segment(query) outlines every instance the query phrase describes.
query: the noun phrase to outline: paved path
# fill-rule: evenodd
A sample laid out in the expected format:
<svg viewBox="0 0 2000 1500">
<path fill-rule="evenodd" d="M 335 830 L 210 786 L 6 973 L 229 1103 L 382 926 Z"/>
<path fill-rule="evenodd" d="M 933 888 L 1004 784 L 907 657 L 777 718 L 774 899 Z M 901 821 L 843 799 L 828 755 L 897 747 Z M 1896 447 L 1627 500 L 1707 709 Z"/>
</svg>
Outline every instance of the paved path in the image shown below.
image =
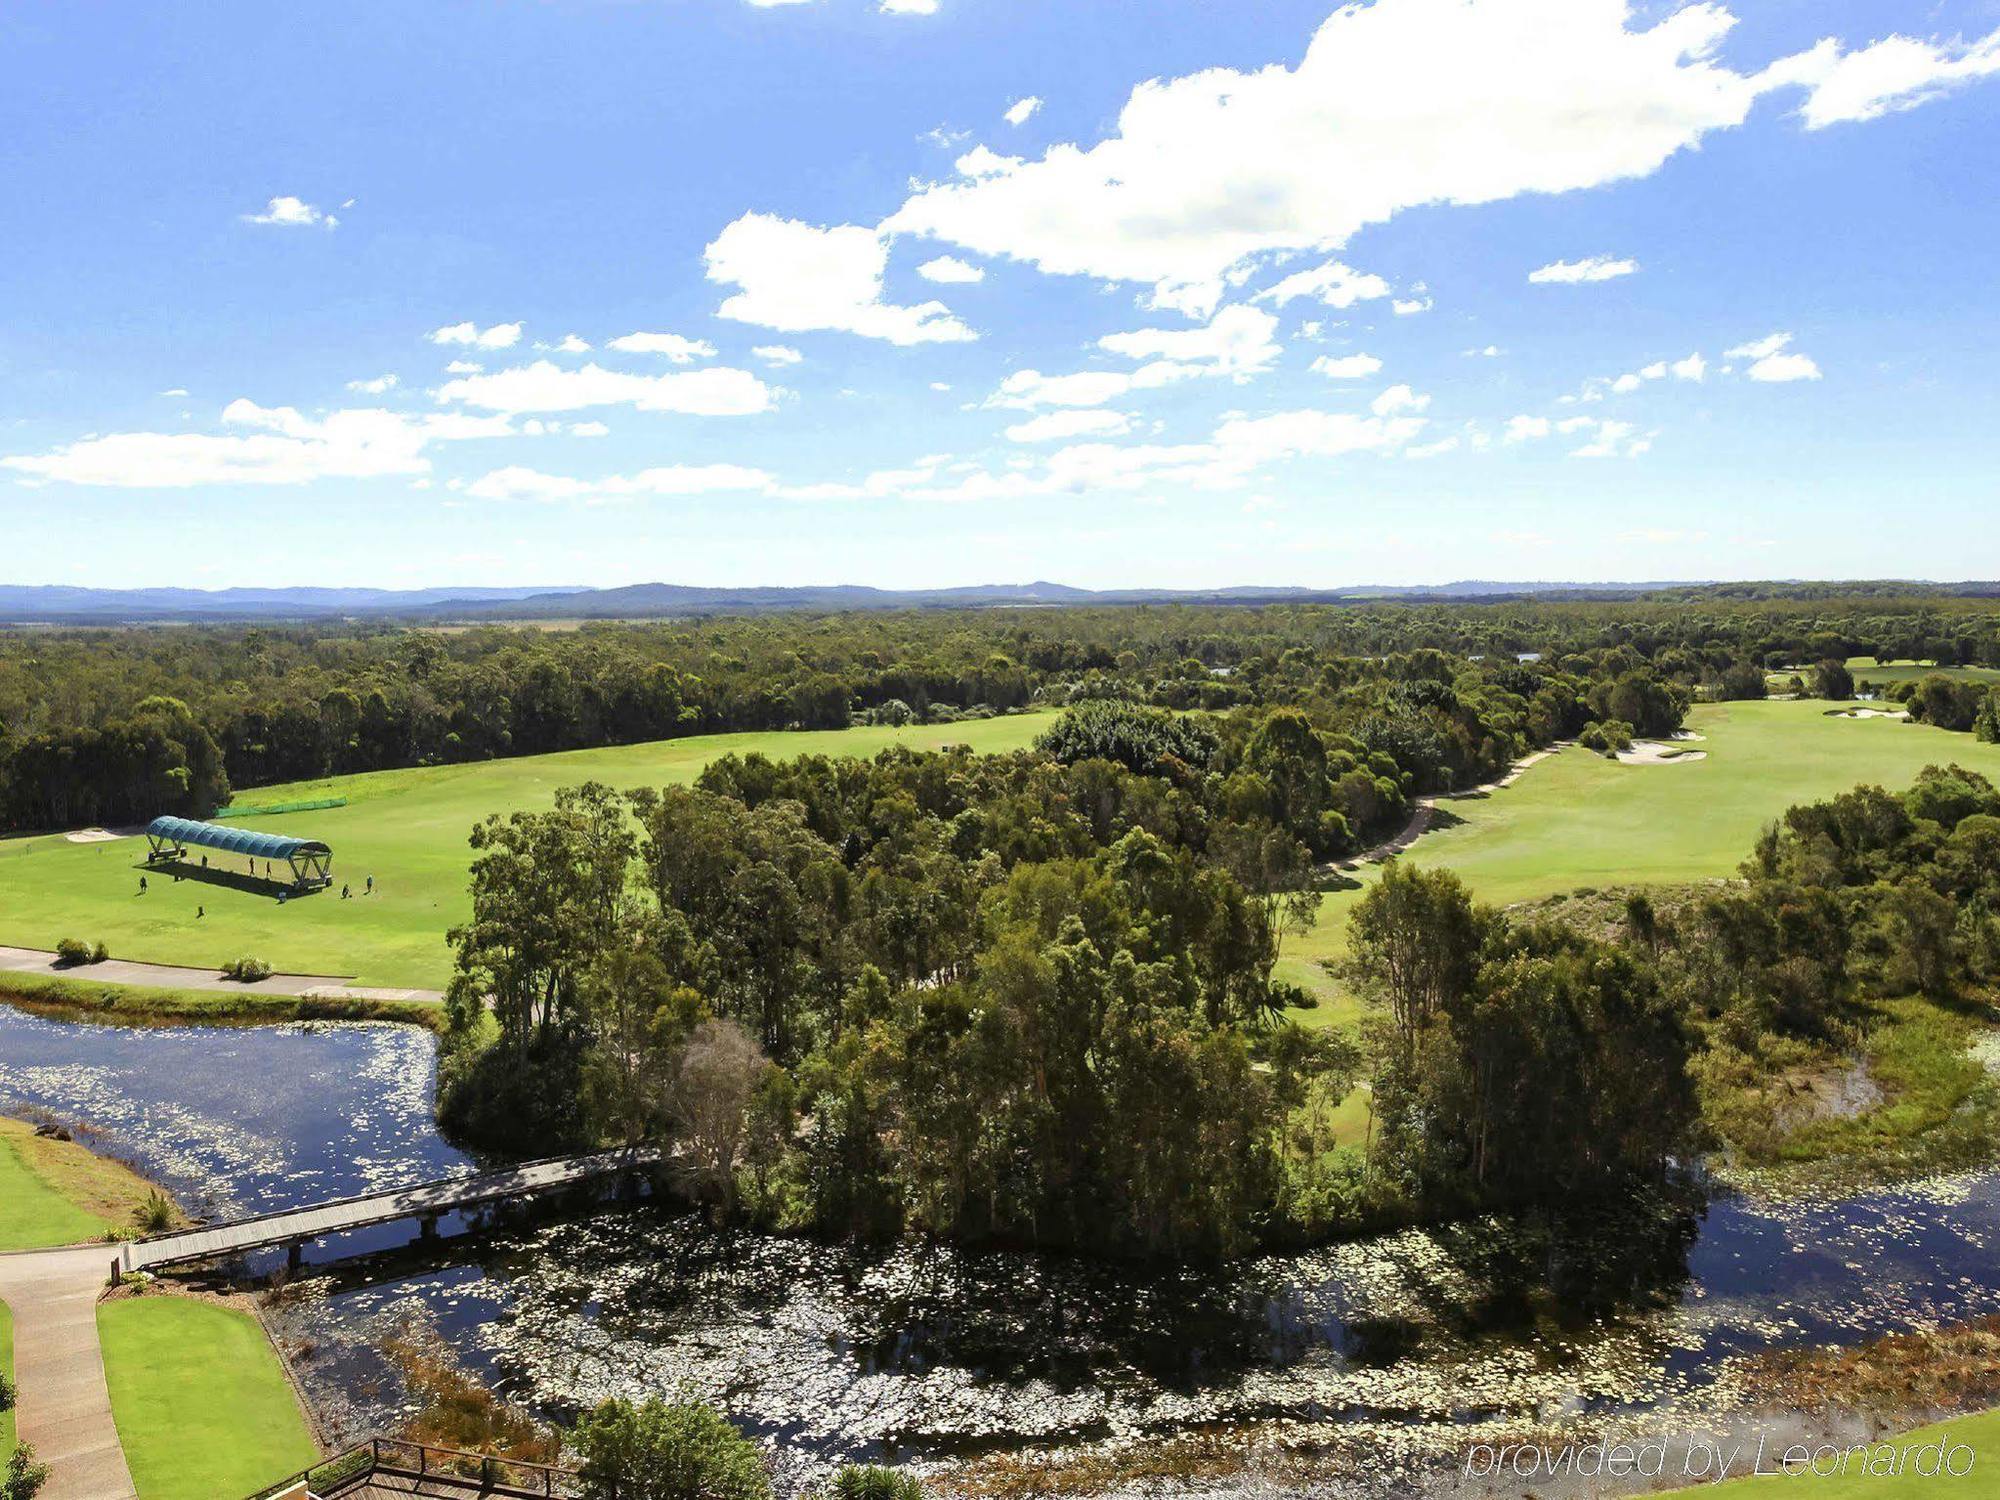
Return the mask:
<svg viewBox="0 0 2000 1500">
<path fill-rule="evenodd" d="M 91 965 L 61 966 L 53 952 L 0 945 L 0 971 L 38 974 L 107 983 L 187 990 L 211 990 L 271 995 L 378 1000 L 442 1001 L 442 992 L 436 990 L 359 987 L 344 983 L 345 976 L 274 974 L 261 981 L 245 983 L 226 978 L 219 970 L 145 963 L 114 959 Z"/>
<path fill-rule="evenodd" d="M 460 1175 L 356 1197 L 269 1213 L 225 1224 L 206 1226 L 124 1243 L 114 1252 L 123 1273 L 194 1261 L 266 1247 L 300 1244 L 349 1230 L 415 1217 L 420 1218 L 489 1202 L 524 1199 L 586 1181 L 610 1177 L 659 1164 L 665 1158 L 657 1147 L 631 1147 L 610 1151 L 548 1159 L 492 1172 Z M 112 1251 L 98 1252 L 97 1277 L 108 1280 Z"/>
<path fill-rule="evenodd" d="M 95 1317 L 98 1298 L 108 1279 L 109 1247 L 88 1246 L 0 1255 L 0 1300 L 6 1301 L 13 1315 L 17 1435 L 51 1471 L 39 1500 L 136 1500 L 136 1491 L 113 1423 Z"/>
</svg>

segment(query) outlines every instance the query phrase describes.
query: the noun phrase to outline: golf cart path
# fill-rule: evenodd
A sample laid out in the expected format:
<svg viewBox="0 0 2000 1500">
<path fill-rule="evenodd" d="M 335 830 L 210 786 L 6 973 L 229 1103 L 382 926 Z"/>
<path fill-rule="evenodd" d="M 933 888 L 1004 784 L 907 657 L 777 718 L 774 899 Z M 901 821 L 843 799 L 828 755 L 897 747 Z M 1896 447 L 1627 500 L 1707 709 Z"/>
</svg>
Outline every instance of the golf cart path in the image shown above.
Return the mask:
<svg viewBox="0 0 2000 1500">
<path fill-rule="evenodd" d="M 311 998 L 441 1002 L 443 994 L 437 990 L 361 987 L 344 984 L 341 976 L 274 973 L 265 979 L 246 983 L 227 978 L 218 970 L 109 959 L 95 964 L 63 965 L 53 952 L 0 945 L 0 972 L 26 973 L 104 983 L 188 990 L 220 991 Z"/>
<path fill-rule="evenodd" d="M 34 1447 L 37 1461 L 49 1466 L 49 1479 L 38 1500 L 136 1500 L 136 1492 L 112 1416 L 95 1313 L 110 1262 L 108 1247 L 85 1246 L 0 1255 L 0 1295 L 13 1314 L 17 1438 Z"/>
<path fill-rule="evenodd" d="M 1428 830 L 1437 803 L 1441 800 L 1482 796 L 1510 786 L 1534 765 L 1568 747 L 1573 742 L 1564 741 L 1529 754 L 1514 762 L 1506 773 L 1492 782 L 1459 791 L 1428 794 L 1419 797 L 1406 824 L 1392 839 L 1371 848 L 1329 863 L 1321 873 L 1335 870 L 1352 871 L 1364 865 L 1378 863 L 1403 853 Z"/>
</svg>

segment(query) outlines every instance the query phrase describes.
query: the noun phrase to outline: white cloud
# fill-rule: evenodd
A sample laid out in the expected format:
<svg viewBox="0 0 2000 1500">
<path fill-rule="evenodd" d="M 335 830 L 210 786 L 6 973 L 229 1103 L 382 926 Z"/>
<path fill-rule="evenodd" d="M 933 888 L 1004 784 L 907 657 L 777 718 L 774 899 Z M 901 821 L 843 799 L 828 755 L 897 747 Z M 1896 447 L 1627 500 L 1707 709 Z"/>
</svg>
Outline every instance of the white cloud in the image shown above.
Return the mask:
<svg viewBox="0 0 2000 1500">
<path fill-rule="evenodd" d="M 935 14 L 939 7 L 939 0 L 880 0 L 878 8 L 881 13 L 890 14 L 921 15 Z"/>
<path fill-rule="evenodd" d="M 850 224 L 826 228 L 753 212 L 733 221 L 705 250 L 708 279 L 740 288 L 718 309 L 721 316 L 786 332 L 832 329 L 885 339 L 899 345 L 970 340 L 977 336 L 937 301 L 909 307 L 886 304 L 881 297 L 889 247 L 874 230 Z"/>
<path fill-rule="evenodd" d="M 1383 367 L 1383 361 L 1365 352 L 1342 356 L 1321 356 L 1315 359 L 1310 366 L 1311 370 L 1332 379 L 1360 379 L 1379 372 Z"/>
<path fill-rule="evenodd" d="M 1005 436 L 1017 443 L 1037 443 L 1055 440 L 1067 440 L 1083 436 L 1120 436 L 1131 429 L 1131 419 L 1123 413 L 1104 409 L 1074 408 L 1049 412 L 1005 429 Z"/>
<path fill-rule="evenodd" d="M 1431 443 L 1411 446 L 1404 450 L 1404 457 L 1414 460 L 1428 459 L 1454 450 L 1460 446 L 1459 436 L 1452 435 Z"/>
<path fill-rule="evenodd" d="M 590 352 L 592 345 L 575 333 L 570 333 L 552 347 L 552 352 L 571 354 L 578 354 Z"/>
<path fill-rule="evenodd" d="M 163 398 L 185 398 L 189 393 L 186 388 L 175 387 L 164 390 L 159 393 Z"/>
<path fill-rule="evenodd" d="M 2000 72 L 2000 29 L 1976 42 L 1928 42 L 1898 34 L 1843 54 L 1839 42 L 1830 39 L 1784 65 L 1790 77 L 1811 87 L 1801 114 L 1808 129 L 1820 129 L 1838 123 L 1872 120 L 1888 113 L 1913 108 L 1952 89 Z"/>
<path fill-rule="evenodd" d="M 399 383 L 399 377 L 392 373 L 369 379 L 358 379 L 347 382 L 346 388 L 350 391 L 366 394 L 382 394 L 396 387 Z"/>
<path fill-rule="evenodd" d="M 1504 352 L 1499 346 L 1490 344 L 1483 347 L 1469 348 L 1461 352 L 1465 357 L 1486 358 L 1496 358 L 1502 356 Z"/>
<path fill-rule="evenodd" d="M 810 3 L 810 0 L 746 0 L 751 6 L 758 8 L 770 8 L 778 6 L 802 3 Z"/>
<path fill-rule="evenodd" d="M 635 332 L 609 340 L 608 348 L 619 352 L 663 355 L 674 364 L 687 364 L 698 358 L 713 357 L 718 351 L 710 342 L 669 333 Z"/>
<path fill-rule="evenodd" d="M 918 266 L 918 274 L 930 281 L 945 284 L 982 282 L 985 277 L 985 270 L 954 256 L 941 256 Z"/>
<path fill-rule="evenodd" d="M 473 322 L 468 321 L 435 329 L 426 337 L 437 345 L 475 347 L 485 349 L 502 349 L 511 347 L 520 341 L 523 325 L 519 322 L 495 324 L 481 331 Z"/>
<path fill-rule="evenodd" d="M 1794 339 L 1790 332 L 1778 332 L 1756 340 L 1737 345 L 1725 351 L 1723 359 L 1762 359 L 1776 354 L 1785 349 Z"/>
<path fill-rule="evenodd" d="M 1008 124 L 1015 126 L 1021 126 L 1041 108 L 1043 100 L 1036 96 L 1028 96 L 1014 102 L 1004 113 L 1003 117 Z"/>
<path fill-rule="evenodd" d="M 1548 437 L 1553 429 L 1549 418 L 1518 414 L 1507 422 L 1504 434 L 1504 442 L 1515 444 Z"/>
<path fill-rule="evenodd" d="M 37 481 L 124 488 L 166 489 L 229 484 L 298 485 L 324 478 L 370 478 L 423 475 L 431 468 L 426 452 L 433 443 L 508 436 L 512 429 L 505 418 L 442 414 L 414 417 L 379 409 L 347 409 L 310 419 L 291 407 L 266 408 L 239 397 L 221 413 L 224 426 L 239 430 L 215 434 L 133 432 L 90 438 L 42 454 L 0 457 L 0 465 Z"/>
<path fill-rule="evenodd" d="M 605 424 L 598 421 L 585 421 L 568 424 L 567 430 L 571 436 L 586 438 L 595 438 L 607 436 L 611 429 Z"/>
<path fill-rule="evenodd" d="M 476 362 L 463 360 L 452 360 L 445 367 L 446 372 L 454 375 L 476 374 L 482 372 L 484 366 Z"/>
<path fill-rule="evenodd" d="M 1484 204 L 1526 194 L 1571 191 L 1647 175 L 1711 131 L 1740 125 L 1760 92 L 1779 83 L 1733 72 L 1714 55 L 1733 18 L 1713 4 L 1689 5 L 1648 28 L 1632 29 L 1626 0 L 1379 0 L 1339 8 L 1322 24 L 1296 67 L 1273 65 L 1249 73 L 1223 67 L 1141 85 L 1128 97 L 1113 136 L 1088 147 L 1064 144 L 1010 171 L 920 189 L 884 226 L 1030 262 L 1047 272 L 1153 283 L 1160 303 L 1199 311 L 1213 305 L 1228 269 L 1249 258 L 1341 246 L 1360 230 L 1419 204 Z"/>
<path fill-rule="evenodd" d="M 1025 165 L 1025 158 L 1000 154 L 981 144 L 957 158 L 953 168 L 964 177 L 976 179 L 1005 175 Z"/>
<path fill-rule="evenodd" d="M 330 230 L 338 226 L 338 218 L 295 196 L 285 195 L 271 198 L 262 212 L 242 215 L 245 222 L 258 225 L 282 227 L 321 227 Z"/>
<path fill-rule="evenodd" d="M 1669 367 L 1672 374 L 1676 379 L 1701 383 L 1705 378 L 1707 367 L 1704 357 L 1697 351 L 1682 359 L 1674 362 Z"/>
<path fill-rule="evenodd" d="M 608 370 L 592 362 L 571 370 L 540 359 L 532 364 L 446 382 L 436 393 L 438 399 L 510 414 L 566 412 L 611 405 L 630 405 L 640 410 L 710 416 L 754 415 L 773 409 L 776 393 L 753 373 L 725 366 L 647 376 Z"/>
<path fill-rule="evenodd" d="M 1127 394 L 1134 386 L 1134 376 L 1121 372 L 1083 372 L 1059 376 L 1046 376 L 1032 368 L 1015 372 L 1004 379 L 995 395 L 987 404 L 995 407 L 1031 410 L 1043 406 L 1098 406 Z"/>
<path fill-rule="evenodd" d="M 755 346 L 750 350 L 753 356 L 775 367 L 784 367 L 798 364 L 805 358 L 800 351 L 789 346 L 775 344 Z"/>
<path fill-rule="evenodd" d="M 1422 412 L 1430 406 L 1431 397 L 1427 394 L 1419 394 L 1406 384 L 1398 384 L 1383 391 L 1371 404 L 1371 410 L 1378 416 L 1390 416 L 1400 412 Z"/>
<path fill-rule="evenodd" d="M 1796 353 L 1782 353 L 1769 355 L 1754 362 L 1745 373 L 1754 381 L 1769 383 L 1785 383 L 1821 379 L 1821 372 L 1815 361 L 1808 356 Z"/>
<path fill-rule="evenodd" d="M 1300 296 L 1310 296 L 1330 307 L 1343 310 L 1360 301 L 1390 296 L 1391 288 L 1386 281 L 1374 274 L 1358 272 L 1338 261 L 1329 261 L 1321 266 L 1289 275 L 1256 297 L 1257 301 L 1270 301 L 1281 307 Z"/>
<path fill-rule="evenodd" d="M 1433 309 L 1434 301 L 1427 296 L 1408 299 L 1397 299 L 1392 302 L 1392 311 L 1397 316 L 1409 316 L 1423 313 Z"/>
<path fill-rule="evenodd" d="M 1606 419 L 1596 424 L 1595 435 L 1592 441 L 1572 450 L 1571 457 L 1592 458 L 1635 457 L 1647 452 L 1651 445 L 1649 439 L 1636 437 L 1634 424 Z"/>
<path fill-rule="evenodd" d="M 462 488 L 462 493 L 471 498 L 496 501 L 577 502 L 592 504 L 615 503 L 645 498 L 678 497 L 721 492 L 768 492 L 773 486 L 772 477 L 766 471 L 729 464 L 659 466 L 628 476 L 611 476 L 595 480 L 548 474 L 517 465 L 494 470 Z"/>
<path fill-rule="evenodd" d="M 1529 273 L 1528 282 L 1536 284 L 1581 284 L 1602 282 L 1636 273 L 1640 268 L 1636 260 L 1600 255 L 1576 261 L 1559 261 L 1545 265 Z"/>
<path fill-rule="evenodd" d="M 1273 315 L 1241 303 L 1222 309 L 1203 327 L 1188 329 L 1147 329 L 1109 335 L 1097 340 L 1102 349 L 1137 360 L 1152 358 L 1166 361 L 1175 375 L 1224 375 L 1241 382 L 1269 367 L 1282 351 L 1273 337 L 1278 321 Z M 1154 367 L 1156 377 L 1166 372 Z"/>
</svg>

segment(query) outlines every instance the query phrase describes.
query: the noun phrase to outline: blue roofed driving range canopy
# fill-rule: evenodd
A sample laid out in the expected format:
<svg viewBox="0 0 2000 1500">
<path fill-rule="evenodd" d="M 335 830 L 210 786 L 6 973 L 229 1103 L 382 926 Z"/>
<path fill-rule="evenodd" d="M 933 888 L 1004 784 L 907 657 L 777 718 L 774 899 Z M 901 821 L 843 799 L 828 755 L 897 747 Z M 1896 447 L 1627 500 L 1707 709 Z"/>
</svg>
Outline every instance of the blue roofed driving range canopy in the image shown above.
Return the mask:
<svg viewBox="0 0 2000 1500">
<path fill-rule="evenodd" d="M 312 887 L 331 883 L 331 847 L 319 841 L 259 832 L 244 828 L 163 815 L 152 820 L 146 830 L 150 845 L 148 862 L 185 859 L 188 845 L 243 855 L 253 860 L 284 861 L 292 869 L 294 885 Z"/>
</svg>

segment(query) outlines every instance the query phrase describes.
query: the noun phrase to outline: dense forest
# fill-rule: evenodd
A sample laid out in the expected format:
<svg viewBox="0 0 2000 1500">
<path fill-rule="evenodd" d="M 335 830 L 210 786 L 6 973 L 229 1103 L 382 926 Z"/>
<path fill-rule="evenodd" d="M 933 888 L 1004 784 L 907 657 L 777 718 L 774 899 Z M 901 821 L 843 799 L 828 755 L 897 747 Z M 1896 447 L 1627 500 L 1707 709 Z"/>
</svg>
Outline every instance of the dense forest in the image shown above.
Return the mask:
<svg viewBox="0 0 2000 1500">
<path fill-rule="evenodd" d="M 1703 697 L 1761 697 L 1766 669 L 1804 669 L 1853 656 L 2000 666 L 2000 605 L 1932 596 L 1756 599 L 1704 595 L 1693 599 L 1563 603 L 1180 606 L 791 615 L 543 630 L 488 626 L 453 632 L 372 624 L 7 632 L 0 635 L 0 827 L 13 830 L 142 820 L 163 811 L 205 816 L 237 789 L 340 773 L 511 756 L 729 730 L 838 727 L 875 719 L 943 721 L 1101 697 L 1212 711 L 1298 703 L 1393 677 L 1384 659 L 1424 650 L 1493 664 L 1523 660 L 1574 677 L 1600 678 L 1643 667 L 1660 683 Z M 1966 691 L 1943 714 L 1971 729 L 1991 697 Z"/>
</svg>

